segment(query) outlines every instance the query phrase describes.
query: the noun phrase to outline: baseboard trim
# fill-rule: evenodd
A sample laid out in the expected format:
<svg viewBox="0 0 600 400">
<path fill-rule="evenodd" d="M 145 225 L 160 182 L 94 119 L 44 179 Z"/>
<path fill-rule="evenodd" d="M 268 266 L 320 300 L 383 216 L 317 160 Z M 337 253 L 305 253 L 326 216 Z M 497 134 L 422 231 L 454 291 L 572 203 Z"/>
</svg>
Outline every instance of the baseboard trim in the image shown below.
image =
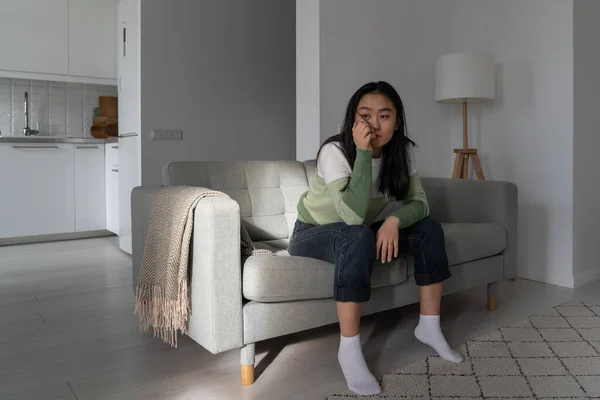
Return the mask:
<svg viewBox="0 0 600 400">
<path fill-rule="evenodd" d="M 75 232 L 70 233 L 56 234 L 42 235 L 7 238 L 0 239 L 0 246 L 4 246 L 26 244 L 40 243 L 56 241 L 74 240 L 81 239 L 102 237 L 109 236 L 114 236 L 115 234 L 106 230 L 99 230 L 97 231 Z"/>
<path fill-rule="evenodd" d="M 594 282 L 600 280 L 600 270 L 589 269 L 589 270 L 580 271 L 574 274 L 574 289 Z"/>
</svg>

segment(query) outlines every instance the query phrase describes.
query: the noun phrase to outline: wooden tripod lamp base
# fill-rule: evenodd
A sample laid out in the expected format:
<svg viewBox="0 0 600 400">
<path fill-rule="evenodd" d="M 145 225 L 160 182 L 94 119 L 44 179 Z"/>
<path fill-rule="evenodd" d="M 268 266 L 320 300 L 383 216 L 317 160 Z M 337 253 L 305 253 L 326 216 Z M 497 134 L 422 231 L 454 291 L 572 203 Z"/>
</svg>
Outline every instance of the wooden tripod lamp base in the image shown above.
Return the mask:
<svg viewBox="0 0 600 400">
<path fill-rule="evenodd" d="M 454 149 L 455 159 L 453 171 L 452 178 L 457 179 L 468 179 L 469 160 L 471 160 L 477 179 L 481 180 L 485 180 L 483 169 L 482 169 L 477 149 Z"/>
<path fill-rule="evenodd" d="M 454 149 L 455 159 L 452 177 L 456 179 L 468 179 L 469 160 L 471 160 L 476 177 L 480 180 L 485 179 L 477 149 L 469 148 L 468 134 L 467 103 L 481 103 L 495 100 L 495 67 L 493 55 L 476 52 L 461 52 L 442 55 L 437 60 L 435 70 L 435 98 L 436 102 L 448 104 L 462 104 L 463 118 L 463 146 L 459 149 Z"/>
</svg>

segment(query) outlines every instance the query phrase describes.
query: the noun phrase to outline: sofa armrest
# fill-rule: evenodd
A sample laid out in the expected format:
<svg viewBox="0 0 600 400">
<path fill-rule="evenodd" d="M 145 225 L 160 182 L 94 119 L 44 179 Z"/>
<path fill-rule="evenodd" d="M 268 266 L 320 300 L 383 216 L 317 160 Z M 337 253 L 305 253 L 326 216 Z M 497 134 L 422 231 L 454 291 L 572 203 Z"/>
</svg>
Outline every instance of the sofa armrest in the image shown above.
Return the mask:
<svg viewBox="0 0 600 400">
<path fill-rule="evenodd" d="M 201 200 L 196 206 L 191 250 L 191 311 L 188 327 L 188 336 L 212 353 L 218 353 L 243 346 L 242 292 L 240 226 L 240 213 L 238 203 L 230 198 L 220 197 L 208 197 Z M 134 188 L 132 195 L 133 284 L 135 289 L 143 256 L 145 239 L 154 201 L 162 186 L 143 186 Z"/>
<path fill-rule="evenodd" d="M 193 258 L 191 284 L 192 311 L 189 323 L 189 336 L 212 353 L 217 353 L 243 346 L 242 283 L 240 228 L 240 211 L 238 203 L 234 199 L 219 197 L 207 197 L 198 203 L 195 212 L 193 239 Z"/>
<path fill-rule="evenodd" d="M 518 189 L 514 183 L 499 181 L 486 181 L 428 177 L 421 179 L 430 204 L 431 216 L 442 222 L 483 223 L 494 223 L 502 226 L 506 229 L 508 246 L 504 253 L 504 278 L 516 277 L 517 244 L 517 237 Z"/>
</svg>

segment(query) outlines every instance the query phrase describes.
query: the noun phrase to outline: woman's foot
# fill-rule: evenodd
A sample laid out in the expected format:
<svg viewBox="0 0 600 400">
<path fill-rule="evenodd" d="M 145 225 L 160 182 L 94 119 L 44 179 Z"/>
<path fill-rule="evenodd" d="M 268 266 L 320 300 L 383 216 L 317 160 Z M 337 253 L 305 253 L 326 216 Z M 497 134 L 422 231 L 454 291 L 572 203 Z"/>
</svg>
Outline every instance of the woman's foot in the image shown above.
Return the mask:
<svg viewBox="0 0 600 400">
<path fill-rule="evenodd" d="M 347 337 L 341 336 L 340 344 L 338 354 L 338 359 L 349 389 L 359 395 L 376 395 L 381 393 L 381 388 L 377 380 L 369 370 L 363 355 L 360 339 L 360 334 L 352 337 Z"/>
<path fill-rule="evenodd" d="M 455 363 L 461 363 L 464 359 L 460 353 L 452 349 L 448 344 L 441 330 L 440 323 L 440 315 L 421 315 L 419 323 L 414 332 L 416 338 L 422 342 L 432 347 L 439 355 L 443 359 Z"/>
</svg>

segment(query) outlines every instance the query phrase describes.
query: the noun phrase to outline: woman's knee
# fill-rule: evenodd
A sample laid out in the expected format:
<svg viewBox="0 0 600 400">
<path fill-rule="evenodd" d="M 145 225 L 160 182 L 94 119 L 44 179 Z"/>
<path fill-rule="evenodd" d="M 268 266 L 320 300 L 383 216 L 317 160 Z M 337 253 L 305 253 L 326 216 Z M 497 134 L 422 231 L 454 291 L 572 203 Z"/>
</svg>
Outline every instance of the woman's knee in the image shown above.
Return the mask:
<svg viewBox="0 0 600 400">
<path fill-rule="evenodd" d="M 418 224 L 418 231 L 421 237 L 425 239 L 429 239 L 434 240 L 444 239 L 444 232 L 442 226 L 440 222 L 433 218 L 428 216 L 421 220 Z"/>
<path fill-rule="evenodd" d="M 367 251 L 371 250 L 375 252 L 376 238 L 374 233 L 369 226 L 365 225 L 353 225 L 348 227 L 348 232 L 346 238 L 347 243 L 352 246 L 356 246 Z"/>
</svg>

